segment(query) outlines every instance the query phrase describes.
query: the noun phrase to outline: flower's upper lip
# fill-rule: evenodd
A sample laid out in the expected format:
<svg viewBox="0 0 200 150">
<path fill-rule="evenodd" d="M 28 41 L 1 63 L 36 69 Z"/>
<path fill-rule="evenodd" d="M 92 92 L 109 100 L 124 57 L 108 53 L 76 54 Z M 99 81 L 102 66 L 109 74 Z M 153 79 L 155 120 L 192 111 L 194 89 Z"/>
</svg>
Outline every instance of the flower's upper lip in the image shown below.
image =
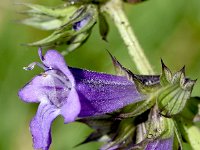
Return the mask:
<svg viewBox="0 0 200 150">
<path fill-rule="evenodd" d="M 42 49 L 39 49 L 38 51 L 40 58 L 44 65 L 48 67 L 50 69 L 60 70 L 62 72 L 66 75 L 71 82 L 74 87 L 75 83 L 74 78 L 73 76 L 69 70 L 68 69 L 67 64 L 66 64 L 64 59 L 57 51 L 53 50 L 48 50 L 44 56 L 42 54 Z"/>
</svg>

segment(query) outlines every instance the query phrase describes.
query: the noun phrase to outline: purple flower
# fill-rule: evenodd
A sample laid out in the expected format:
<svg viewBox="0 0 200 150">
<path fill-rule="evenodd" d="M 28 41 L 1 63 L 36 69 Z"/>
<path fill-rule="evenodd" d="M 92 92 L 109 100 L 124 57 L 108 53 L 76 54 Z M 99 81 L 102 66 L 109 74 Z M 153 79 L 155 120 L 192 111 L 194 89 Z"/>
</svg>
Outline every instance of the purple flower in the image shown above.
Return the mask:
<svg viewBox="0 0 200 150">
<path fill-rule="evenodd" d="M 145 149 L 146 150 L 172 150 L 173 148 L 173 137 L 169 137 L 171 138 L 164 139 L 160 139 L 153 141 L 149 143 L 148 144 Z"/>
<path fill-rule="evenodd" d="M 42 52 L 39 48 L 39 55 L 41 60 L 43 64 L 35 62 L 24 68 L 24 69 L 28 70 L 32 70 L 36 64 L 44 69 L 44 73 L 40 74 L 35 77 L 26 85 L 18 92 L 19 96 L 23 101 L 27 102 L 40 103 L 35 117 L 31 120 L 30 125 L 30 130 L 32 135 L 34 148 L 37 149 L 48 150 L 51 143 L 51 123 L 58 115 L 62 115 L 64 118 L 64 122 L 67 123 L 74 121 L 77 117 L 81 117 L 94 116 L 112 112 L 121 108 L 131 103 L 134 103 L 145 99 L 146 96 L 141 94 L 138 92 L 134 83 L 130 81 L 125 77 L 112 75 L 85 70 L 72 68 L 68 68 L 61 54 L 54 50 L 50 50 L 42 57 Z"/>
</svg>

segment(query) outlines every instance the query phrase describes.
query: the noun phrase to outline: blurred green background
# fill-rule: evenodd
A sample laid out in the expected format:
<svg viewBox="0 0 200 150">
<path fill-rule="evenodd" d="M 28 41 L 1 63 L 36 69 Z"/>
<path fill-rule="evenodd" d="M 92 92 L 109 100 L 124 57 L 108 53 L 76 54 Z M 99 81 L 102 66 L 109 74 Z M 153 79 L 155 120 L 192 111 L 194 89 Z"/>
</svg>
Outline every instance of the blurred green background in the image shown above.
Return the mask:
<svg viewBox="0 0 200 150">
<path fill-rule="evenodd" d="M 39 61 L 37 52 L 37 48 L 33 48 L 21 46 L 20 44 L 39 40 L 50 33 L 42 31 L 16 23 L 22 16 L 17 13 L 20 7 L 13 4 L 20 1 L 13 1 L 1 0 L 0 7 L 0 121 L 0 150 L 32 150 L 32 140 L 29 131 L 29 122 L 36 112 L 37 104 L 27 104 L 21 101 L 17 95 L 18 90 L 28 82 L 33 76 L 42 71 L 41 69 L 37 68 L 32 71 L 25 71 L 21 68 L 34 61 Z M 193 79 L 200 78 L 200 0 L 150 0 L 147 2 L 136 5 L 125 5 L 125 9 L 128 16 L 138 38 L 146 54 L 157 73 L 160 73 L 161 68 L 160 61 L 161 57 L 169 68 L 175 71 L 179 70 L 184 65 L 186 65 L 186 74 Z M 126 67 L 137 73 L 135 66 L 131 60 L 123 43 L 115 27 L 109 18 L 110 30 L 107 43 L 101 40 L 98 31 L 98 25 L 96 25 L 88 41 L 80 48 L 66 56 L 67 63 L 71 66 L 109 73 L 114 73 L 111 61 L 106 50 L 108 50 Z M 83 140 L 92 130 L 85 125 L 78 123 L 64 125 L 62 117 L 58 117 L 53 124 L 52 133 L 53 141 L 51 149 L 61 150 L 70 150 L 76 144 Z M 30 0 L 25 2 L 42 3 L 51 6 L 56 2 L 48 1 Z M 200 81 L 198 81 L 193 91 L 193 95 L 200 95 Z M 93 142 L 93 148 L 89 148 L 85 145 L 78 149 L 86 150 L 91 149 L 96 149 L 97 145 Z M 62 1 L 57 1 L 57 3 L 62 3 Z"/>
</svg>

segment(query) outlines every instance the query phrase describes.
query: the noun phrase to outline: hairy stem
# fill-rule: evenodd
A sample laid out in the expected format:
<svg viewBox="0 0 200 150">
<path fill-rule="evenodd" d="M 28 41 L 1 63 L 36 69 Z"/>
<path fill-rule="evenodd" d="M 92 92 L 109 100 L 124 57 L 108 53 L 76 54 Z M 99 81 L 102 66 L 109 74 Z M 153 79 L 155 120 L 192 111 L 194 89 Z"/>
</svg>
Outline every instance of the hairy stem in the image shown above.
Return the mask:
<svg viewBox="0 0 200 150">
<path fill-rule="evenodd" d="M 123 10 L 122 5 L 122 0 L 111 0 L 108 2 L 103 6 L 102 7 L 102 11 L 103 11 L 109 14 L 109 15 L 113 20 L 124 42 L 128 49 L 128 51 L 134 62 L 138 70 L 141 74 L 149 75 L 150 74 L 154 74 L 154 72 L 140 45 L 134 33 L 126 16 Z"/>
</svg>

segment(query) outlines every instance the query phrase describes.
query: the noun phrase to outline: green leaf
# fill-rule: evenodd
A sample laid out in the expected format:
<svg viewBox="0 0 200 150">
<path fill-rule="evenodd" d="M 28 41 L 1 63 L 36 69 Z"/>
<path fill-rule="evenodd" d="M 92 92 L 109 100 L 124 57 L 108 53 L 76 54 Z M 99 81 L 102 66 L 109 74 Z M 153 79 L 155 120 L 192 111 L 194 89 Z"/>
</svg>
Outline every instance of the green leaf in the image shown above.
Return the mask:
<svg viewBox="0 0 200 150">
<path fill-rule="evenodd" d="M 37 17 L 31 17 L 33 18 L 28 18 L 21 21 L 20 22 L 27 25 L 40 29 L 45 30 L 53 30 L 58 28 L 62 25 L 62 21 L 58 19 L 47 18 L 47 16 L 45 20 L 44 18 L 42 19 L 41 19 Z"/>
<path fill-rule="evenodd" d="M 176 120 L 179 128 L 182 134 L 182 135 L 184 138 L 190 145 L 193 149 L 194 150 L 199 150 L 200 146 L 200 128 L 194 125 L 194 123 L 193 123 L 189 120 L 184 119 L 180 117 L 176 117 Z"/>
<path fill-rule="evenodd" d="M 70 17 L 72 13 L 73 14 L 77 9 L 77 7 L 75 6 L 59 7 L 48 7 L 41 5 L 36 4 L 24 3 L 19 3 L 19 5 L 23 5 L 31 9 L 23 12 L 29 15 L 36 16 L 38 15 L 49 16 L 56 18 L 57 18 L 61 17 L 66 18 L 66 16 Z"/>
<path fill-rule="evenodd" d="M 200 121 L 200 97 L 191 97 L 188 101 L 184 109 L 183 110 L 180 114 L 180 116 L 187 120 L 194 121 L 194 122 L 199 121 Z"/>
<path fill-rule="evenodd" d="M 69 21 L 70 21 L 70 17 L 75 13 L 78 8 L 79 7 L 74 6 L 70 6 L 64 7 L 66 6 L 58 7 L 55 8 L 53 6 L 52 8 L 40 5 L 25 3 L 20 4 L 23 5 L 31 9 L 22 12 L 22 14 L 24 14 L 30 16 L 30 18 L 27 18 L 19 22 L 39 29 L 46 30 L 53 30 L 58 28 L 65 23 Z"/>
</svg>

